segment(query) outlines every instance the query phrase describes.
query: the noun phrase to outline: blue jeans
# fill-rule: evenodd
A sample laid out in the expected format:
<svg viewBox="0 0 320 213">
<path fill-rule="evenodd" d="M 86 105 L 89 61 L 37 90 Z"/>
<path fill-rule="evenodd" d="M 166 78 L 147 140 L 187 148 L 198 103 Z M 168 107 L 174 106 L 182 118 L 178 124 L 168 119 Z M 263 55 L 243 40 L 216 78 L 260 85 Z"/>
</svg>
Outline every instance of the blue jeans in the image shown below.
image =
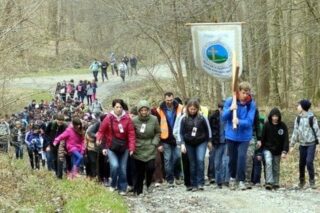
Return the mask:
<svg viewBox="0 0 320 213">
<path fill-rule="evenodd" d="M 16 145 L 15 147 L 16 159 L 20 159 L 18 158 L 23 159 L 23 146 L 21 145 Z"/>
<path fill-rule="evenodd" d="M 316 144 L 309 146 L 299 146 L 300 157 L 299 160 L 299 170 L 300 178 L 299 176 L 300 182 L 305 182 L 305 167 L 307 167 L 307 170 L 309 174 L 309 181 L 314 181 L 315 179 L 314 164 L 314 160 L 316 148 Z"/>
<path fill-rule="evenodd" d="M 279 155 L 274 155 L 268 150 L 264 150 L 263 152 L 265 161 L 266 181 L 267 184 L 270 184 L 279 185 L 280 169 L 280 162 L 281 156 Z"/>
<path fill-rule="evenodd" d="M 228 151 L 229 159 L 229 163 L 230 177 L 235 179 L 238 181 L 245 181 L 246 175 L 246 162 L 247 152 L 249 144 L 249 140 L 248 142 L 239 142 L 228 140 L 227 139 Z"/>
<path fill-rule="evenodd" d="M 192 187 L 196 187 L 203 186 L 204 184 L 204 162 L 207 145 L 207 141 L 200 144 L 195 146 L 194 146 L 186 144 L 187 154 L 189 159 L 190 165 L 190 171 L 191 185 Z"/>
<path fill-rule="evenodd" d="M 260 184 L 261 180 L 261 174 L 263 159 L 262 160 L 258 160 L 257 157 L 261 155 L 263 154 L 260 154 L 258 155 L 256 152 L 255 155 L 253 157 L 253 168 L 251 176 L 251 182 L 254 184 Z M 261 156 L 262 158 L 264 157 L 262 156 Z"/>
<path fill-rule="evenodd" d="M 215 146 L 215 157 L 214 161 L 215 175 L 215 180 L 217 184 L 222 184 L 226 182 L 228 182 L 228 164 L 224 161 L 226 161 L 227 153 L 226 151 L 227 149 L 227 145 L 224 143 L 222 143 L 217 146 Z"/>
<path fill-rule="evenodd" d="M 111 183 L 111 187 L 116 188 L 120 191 L 125 192 L 127 189 L 127 177 L 126 172 L 127 168 L 128 156 L 128 150 L 127 150 L 123 153 L 116 153 L 108 149 L 108 153 L 110 168 L 110 175 L 112 180 Z"/>
<path fill-rule="evenodd" d="M 180 150 L 176 145 L 173 145 L 165 143 L 163 144 L 164 150 L 164 165 L 166 177 L 166 181 L 171 184 L 174 182 L 174 177 L 175 175 L 178 179 L 180 174 L 175 174 L 174 170 L 177 162 L 177 160 L 181 159 L 181 155 Z"/>
<path fill-rule="evenodd" d="M 79 168 L 81 163 L 83 159 L 83 155 L 79 152 L 77 151 L 75 151 L 71 153 L 71 158 L 72 168 Z"/>
</svg>

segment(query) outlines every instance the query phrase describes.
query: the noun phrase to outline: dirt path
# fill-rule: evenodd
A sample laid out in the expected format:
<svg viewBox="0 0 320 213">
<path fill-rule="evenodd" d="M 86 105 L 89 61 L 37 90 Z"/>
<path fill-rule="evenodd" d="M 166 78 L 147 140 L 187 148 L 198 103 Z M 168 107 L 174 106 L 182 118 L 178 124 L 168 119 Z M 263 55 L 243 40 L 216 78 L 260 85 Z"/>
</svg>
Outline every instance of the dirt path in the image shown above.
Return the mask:
<svg viewBox="0 0 320 213">
<path fill-rule="evenodd" d="M 186 192 L 185 187 L 179 185 L 178 187 L 169 189 L 165 187 L 158 188 L 157 187 L 153 193 L 137 197 L 127 197 L 131 207 L 131 212 L 148 213 L 152 212 L 161 213 L 187 213 L 226 212 L 268 212 L 272 213 L 283 212 L 320 212 L 319 196 L 320 197 L 319 191 L 314 191 L 302 190 L 304 191 L 289 190 L 267 191 L 262 188 L 255 188 L 251 190 L 243 191 L 231 191 L 227 188 L 220 189 L 216 189 L 212 186 L 205 187 L 205 191 L 193 192 Z"/>
</svg>

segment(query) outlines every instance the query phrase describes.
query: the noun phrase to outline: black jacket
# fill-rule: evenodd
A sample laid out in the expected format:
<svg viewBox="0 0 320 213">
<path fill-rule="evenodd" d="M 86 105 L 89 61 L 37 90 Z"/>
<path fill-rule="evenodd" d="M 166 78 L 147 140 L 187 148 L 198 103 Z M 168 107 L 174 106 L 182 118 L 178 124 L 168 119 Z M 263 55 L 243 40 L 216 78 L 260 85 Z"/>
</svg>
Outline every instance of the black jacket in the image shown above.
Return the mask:
<svg viewBox="0 0 320 213">
<path fill-rule="evenodd" d="M 220 112 L 221 111 L 217 110 L 209 117 L 209 122 L 212 133 L 212 144 L 215 145 L 219 145 L 220 143 Z"/>
<path fill-rule="evenodd" d="M 68 124 L 64 123 L 60 126 L 58 125 L 56 121 L 51 121 L 53 122 L 49 122 L 45 130 L 45 138 L 47 142 L 46 146 L 47 145 L 51 144 L 52 146 L 50 147 L 54 147 L 53 144 L 54 139 L 66 130 Z"/>
<path fill-rule="evenodd" d="M 273 109 L 272 109 L 268 117 L 268 120 L 264 125 L 262 132 L 262 140 L 261 138 L 262 145 L 262 149 L 264 149 L 268 150 L 274 155 L 281 155 L 282 152 L 288 152 L 289 148 L 288 130 L 286 125 L 285 123 L 281 121 L 281 114 L 279 110 L 280 109 L 275 108 Z M 272 116 L 276 114 L 279 118 L 279 120 L 278 124 L 274 125 L 272 122 Z"/>
<path fill-rule="evenodd" d="M 201 144 L 202 143 L 208 141 L 209 137 L 209 132 L 207 124 L 205 118 L 201 115 L 197 115 L 192 117 L 190 116 L 185 116 L 181 122 L 181 129 L 180 129 L 182 137 L 186 144 L 195 145 Z M 196 128 L 196 131 L 194 135 L 192 133 L 194 128 Z"/>
</svg>

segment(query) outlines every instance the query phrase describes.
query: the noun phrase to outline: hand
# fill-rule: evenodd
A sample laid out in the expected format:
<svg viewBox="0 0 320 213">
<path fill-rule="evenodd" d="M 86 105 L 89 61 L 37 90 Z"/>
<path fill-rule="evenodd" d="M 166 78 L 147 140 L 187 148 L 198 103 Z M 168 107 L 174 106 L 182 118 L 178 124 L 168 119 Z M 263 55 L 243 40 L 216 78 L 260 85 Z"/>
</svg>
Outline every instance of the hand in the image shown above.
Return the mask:
<svg viewBox="0 0 320 213">
<path fill-rule="evenodd" d="M 181 147 L 181 151 L 184 155 L 187 151 L 186 148 L 184 144 L 182 144 Z"/>
<path fill-rule="evenodd" d="M 208 146 L 209 151 L 212 151 L 213 147 L 212 142 L 208 142 L 207 148 Z"/>
<path fill-rule="evenodd" d="M 134 151 L 130 151 L 129 154 L 131 157 L 133 155 Z"/>
<path fill-rule="evenodd" d="M 239 123 L 239 119 L 236 117 L 235 116 L 232 120 L 232 123 L 236 125 L 240 124 Z"/>
<path fill-rule="evenodd" d="M 48 145 L 46 148 L 46 152 L 49 152 L 50 151 L 50 147 Z"/>
<path fill-rule="evenodd" d="M 260 148 L 262 144 L 261 145 L 261 141 L 257 141 L 256 148 L 259 149 Z"/>
<path fill-rule="evenodd" d="M 100 145 L 102 142 L 102 140 L 98 140 L 96 141 L 97 145 Z"/>
<path fill-rule="evenodd" d="M 103 149 L 102 151 L 103 155 L 107 156 L 108 152 L 108 150 L 107 149 Z"/>
<path fill-rule="evenodd" d="M 262 156 L 256 156 L 256 158 L 258 161 L 262 161 Z"/>
<path fill-rule="evenodd" d="M 235 110 L 237 110 L 237 103 L 232 103 L 230 107 L 231 112 L 232 111 Z"/>
<path fill-rule="evenodd" d="M 159 152 L 163 152 L 164 150 L 162 145 L 157 148 Z"/>
<path fill-rule="evenodd" d="M 289 153 L 290 151 L 290 153 L 294 151 L 294 147 L 290 147 Z"/>
<path fill-rule="evenodd" d="M 282 159 L 286 159 L 287 155 L 286 153 L 282 153 L 281 156 Z"/>
</svg>

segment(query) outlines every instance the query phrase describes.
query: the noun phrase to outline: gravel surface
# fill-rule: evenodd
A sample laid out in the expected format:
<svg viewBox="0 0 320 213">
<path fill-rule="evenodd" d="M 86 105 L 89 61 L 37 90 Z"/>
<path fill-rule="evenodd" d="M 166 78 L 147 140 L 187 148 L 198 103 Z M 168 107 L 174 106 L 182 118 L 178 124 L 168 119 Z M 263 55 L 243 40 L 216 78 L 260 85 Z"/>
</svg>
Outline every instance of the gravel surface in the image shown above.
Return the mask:
<svg viewBox="0 0 320 213">
<path fill-rule="evenodd" d="M 281 212 L 320 212 L 320 206 L 319 199 L 320 197 L 319 190 L 313 190 L 309 189 L 303 190 L 290 190 L 280 189 L 276 191 L 268 191 L 263 188 L 259 188 L 257 187 L 250 190 L 242 191 L 232 191 L 228 188 L 218 189 L 212 185 L 205 187 L 205 191 L 187 192 L 184 186 L 178 186 L 174 188 L 170 188 L 163 186 L 157 188 L 150 194 L 146 193 L 137 197 L 129 196 L 127 198 L 130 206 L 131 212 L 147 213 L 151 212 L 158 213 L 191 213 L 222 212 L 268 212 L 272 213 Z"/>
</svg>

